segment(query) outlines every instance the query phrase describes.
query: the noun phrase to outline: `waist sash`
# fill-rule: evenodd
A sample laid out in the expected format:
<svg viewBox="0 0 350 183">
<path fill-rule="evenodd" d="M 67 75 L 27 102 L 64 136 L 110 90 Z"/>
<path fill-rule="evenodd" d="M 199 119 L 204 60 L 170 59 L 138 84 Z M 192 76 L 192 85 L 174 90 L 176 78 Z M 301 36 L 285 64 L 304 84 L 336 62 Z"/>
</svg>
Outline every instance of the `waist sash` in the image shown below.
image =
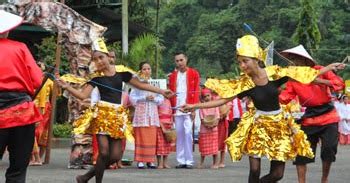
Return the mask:
<svg viewBox="0 0 350 183">
<path fill-rule="evenodd" d="M 24 102 L 32 101 L 31 97 L 26 93 L 24 92 L 0 92 L 0 110 L 3 109 L 12 107 Z"/>
<path fill-rule="evenodd" d="M 322 105 L 317 106 L 307 107 L 303 116 L 301 117 L 304 118 L 308 118 L 322 115 L 329 112 L 334 109 L 334 105 L 331 103 L 327 103 Z"/>
</svg>

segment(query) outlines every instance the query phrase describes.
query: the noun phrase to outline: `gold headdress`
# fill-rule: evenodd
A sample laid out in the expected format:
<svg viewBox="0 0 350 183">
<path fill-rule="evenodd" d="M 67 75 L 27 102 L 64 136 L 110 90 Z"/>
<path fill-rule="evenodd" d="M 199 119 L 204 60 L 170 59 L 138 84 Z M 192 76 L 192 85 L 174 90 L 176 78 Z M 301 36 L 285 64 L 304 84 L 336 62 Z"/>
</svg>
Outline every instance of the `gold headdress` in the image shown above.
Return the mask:
<svg viewBox="0 0 350 183">
<path fill-rule="evenodd" d="M 101 38 L 97 38 L 99 39 L 94 40 L 92 44 L 92 50 L 95 51 L 99 51 L 104 53 L 109 54 L 109 52 L 103 39 Z"/>
<path fill-rule="evenodd" d="M 258 40 L 255 36 L 251 35 L 245 35 L 237 40 L 236 48 L 237 52 L 237 55 L 251 57 L 265 62 L 264 55 L 264 53 L 262 49 L 259 45 L 259 41 Z"/>
</svg>

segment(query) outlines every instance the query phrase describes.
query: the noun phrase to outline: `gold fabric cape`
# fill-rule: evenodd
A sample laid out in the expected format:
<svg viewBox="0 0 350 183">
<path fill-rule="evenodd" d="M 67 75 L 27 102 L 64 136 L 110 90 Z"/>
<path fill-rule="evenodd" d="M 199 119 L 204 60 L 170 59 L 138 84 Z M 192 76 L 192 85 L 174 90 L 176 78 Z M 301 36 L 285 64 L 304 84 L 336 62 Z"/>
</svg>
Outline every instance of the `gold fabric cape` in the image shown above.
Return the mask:
<svg viewBox="0 0 350 183">
<path fill-rule="evenodd" d="M 240 78 L 234 80 L 222 79 L 224 80 L 216 79 L 208 79 L 205 84 L 205 88 L 206 87 L 214 91 L 222 98 L 230 98 L 255 87 L 255 85 L 251 78 L 247 75 L 243 74 Z M 274 81 L 286 76 L 297 81 L 305 84 L 310 83 L 318 76 L 319 70 L 316 70 L 310 67 L 292 66 L 287 67 L 283 68 L 275 65 L 269 66 L 263 69 L 266 71 L 269 81 Z"/>
</svg>

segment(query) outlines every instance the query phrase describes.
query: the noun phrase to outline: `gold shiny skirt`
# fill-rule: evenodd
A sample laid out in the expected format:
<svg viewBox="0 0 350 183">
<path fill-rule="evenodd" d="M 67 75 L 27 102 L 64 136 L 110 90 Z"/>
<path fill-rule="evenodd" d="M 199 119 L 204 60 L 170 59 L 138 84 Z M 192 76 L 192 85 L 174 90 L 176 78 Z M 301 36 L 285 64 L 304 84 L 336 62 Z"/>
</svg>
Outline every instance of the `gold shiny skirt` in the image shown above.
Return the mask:
<svg viewBox="0 0 350 183">
<path fill-rule="evenodd" d="M 73 132 L 75 135 L 82 134 L 104 134 L 116 139 L 120 139 L 127 138 L 128 141 L 133 141 L 132 128 L 131 123 L 128 117 L 128 110 L 121 105 L 116 105 L 111 103 L 105 102 L 98 102 L 96 105 L 89 108 L 73 123 L 73 128 L 74 126 Z"/>
<path fill-rule="evenodd" d="M 296 124 L 292 116 L 282 110 L 270 113 L 252 110 L 245 113 L 244 114 L 235 132 L 225 141 L 228 146 L 228 148 L 232 161 L 239 161 L 242 157 L 243 154 L 257 158 L 265 157 L 271 160 L 283 161 L 284 162 L 288 160 L 294 160 L 297 155 L 303 156 L 311 158 L 314 157 L 310 144 L 306 136 L 298 124 Z"/>
</svg>

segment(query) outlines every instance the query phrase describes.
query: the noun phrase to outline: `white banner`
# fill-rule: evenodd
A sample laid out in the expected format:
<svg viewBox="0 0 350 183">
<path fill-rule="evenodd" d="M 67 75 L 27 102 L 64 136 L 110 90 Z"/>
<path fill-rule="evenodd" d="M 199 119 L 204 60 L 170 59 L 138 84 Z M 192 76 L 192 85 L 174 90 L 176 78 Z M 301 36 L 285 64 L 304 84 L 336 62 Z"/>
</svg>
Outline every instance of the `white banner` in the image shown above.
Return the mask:
<svg viewBox="0 0 350 183">
<path fill-rule="evenodd" d="M 150 82 L 148 83 L 156 87 L 163 89 L 167 89 L 167 83 L 166 79 L 151 79 L 147 82 Z"/>
</svg>

